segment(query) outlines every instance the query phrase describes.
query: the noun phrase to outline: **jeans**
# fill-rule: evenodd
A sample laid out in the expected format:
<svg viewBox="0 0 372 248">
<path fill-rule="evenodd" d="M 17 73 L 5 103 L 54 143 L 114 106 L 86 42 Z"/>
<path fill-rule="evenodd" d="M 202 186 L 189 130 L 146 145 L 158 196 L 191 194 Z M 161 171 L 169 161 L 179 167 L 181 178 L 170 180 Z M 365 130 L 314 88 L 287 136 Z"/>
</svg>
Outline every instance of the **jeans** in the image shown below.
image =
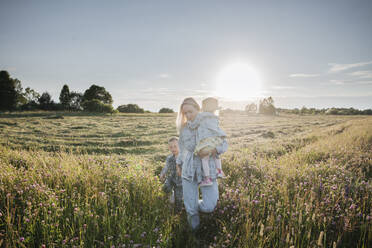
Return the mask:
<svg viewBox="0 0 372 248">
<path fill-rule="evenodd" d="M 183 193 L 185 209 L 186 209 L 188 222 L 191 228 L 194 230 L 198 229 L 200 224 L 199 211 L 206 213 L 210 213 L 213 212 L 216 206 L 219 195 L 218 188 L 218 184 L 216 179 L 213 180 L 213 184 L 210 186 L 201 187 L 202 197 L 201 201 L 199 198 L 199 188 L 197 180 L 190 181 L 184 178 L 182 178 Z"/>
</svg>

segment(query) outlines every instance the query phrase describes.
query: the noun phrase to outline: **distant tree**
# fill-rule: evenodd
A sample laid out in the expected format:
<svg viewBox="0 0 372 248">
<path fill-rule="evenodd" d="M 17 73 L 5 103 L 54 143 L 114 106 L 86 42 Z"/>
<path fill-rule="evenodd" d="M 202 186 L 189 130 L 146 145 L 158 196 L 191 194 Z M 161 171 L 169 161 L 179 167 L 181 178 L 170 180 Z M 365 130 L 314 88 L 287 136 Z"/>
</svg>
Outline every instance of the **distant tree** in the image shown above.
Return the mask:
<svg viewBox="0 0 372 248">
<path fill-rule="evenodd" d="M 66 84 L 65 84 L 62 89 L 60 93 L 59 99 L 61 104 L 62 105 L 64 109 L 69 109 L 70 107 L 71 97 L 68 85 Z"/>
<path fill-rule="evenodd" d="M 72 110 L 79 111 L 83 109 L 82 105 L 83 99 L 83 94 L 78 92 L 73 92 L 73 90 L 70 94 L 70 109 Z"/>
<path fill-rule="evenodd" d="M 16 79 L 12 79 L 7 71 L 0 71 L 0 111 L 9 110 L 13 110 L 16 108 L 19 98 L 17 90 L 17 83 L 20 81 Z"/>
<path fill-rule="evenodd" d="M 251 104 L 246 105 L 245 110 L 247 113 L 256 113 L 257 111 L 257 105 L 255 103 L 251 103 Z"/>
<path fill-rule="evenodd" d="M 308 109 L 304 106 L 303 106 L 300 111 L 300 114 L 303 115 L 308 113 Z"/>
<path fill-rule="evenodd" d="M 125 105 L 122 105 L 118 106 L 117 110 L 122 113 L 143 113 L 145 112 L 144 109 L 140 108 L 137 104 L 129 104 Z"/>
<path fill-rule="evenodd" d="M 105 88 L 97 85 L 92 85 L 90 88 L 85 91 L 83 97 L 83 101 L 89 101 L 95 99 L 99 100 L 100 101 L 105 104 L 112 104 L 113 102 L 111 94 L 108 92 L 107 92 Z"/>
<path fill-rule="evenodd" d="M 159 113 L 174 113 L 173 109 L 167 108 L 161 108 L 159 111 Z"/>
<path fill-rule="evenodd" d="M 23 94 L 23 96 L 26 98 L 27 102 L 27 103 L 34 102 L 36 103 L 38 100 L 40 96 L 40 94 L 34 90 L 29 87 L 28 86 Z"/>
<path fill-rule="evenodd" d="M 34 110 L 39 108 L 38 99 L 40 98 L 40 94 L 34 90 L 29 87 L 27 87 L 23 93 L 22 91 L 22 95 L 25 100 L 26 103 L 21 105 L 19 109 L 22 110 Z"/>
<path fill-rule="evenodd" d="M 40 105 L 40 108 L 44 110 L 50 110 L 52 105 L 55 103 L 51 100 L 51 96 L 48 92 L 44 92 L 39 98 L 38 101 Z"/>
<path fill-rule="evenodd" d="M 267 97 L 269 98 L 265 98 L 261 100 L 260 99 L 259 106 L 259 113 L 262 114 L 271 115 L 275 115 L 276 113 L 275 107 L 274 105 L 274 101 L 272 97 Z"/>
</svg>

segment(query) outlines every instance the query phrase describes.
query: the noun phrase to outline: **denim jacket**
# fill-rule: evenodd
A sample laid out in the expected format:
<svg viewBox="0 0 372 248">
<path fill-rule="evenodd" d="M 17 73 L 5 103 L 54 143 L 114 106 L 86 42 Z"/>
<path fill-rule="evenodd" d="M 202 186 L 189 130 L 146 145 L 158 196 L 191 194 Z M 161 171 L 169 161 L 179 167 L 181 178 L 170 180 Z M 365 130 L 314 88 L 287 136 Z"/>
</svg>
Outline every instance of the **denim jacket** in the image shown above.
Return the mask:
<svg viewBox="0 0 372 248">
<path fill-rule="evenodd" d="M 219 121 L 218 116 L 214 115 L 213 113 L 207 112 L 201 112 L 199 115 L 200 118 L 198 119 L 200 123 L 198 128 L 197 129 L 196 143 L 198 143 L 202 140 L 206 138 L 213 137 L 217 137 L 226 138 L 226 134 L 225 133 L 219 126 Z"/>
<path fill-rule="evenodd" d="M 198 183 L 202 181 L 201 161 L 200 157 L 194 154 L 196 143 L 197 130 L 200 124 L 201 120 L 203 116 L 199 112 L 194 121 L 187 121 L 186 125 L 181 130 L 179 137 L 179 146 L 180 152 L 178 157 L 176 161 L 178 165 L 182 166 L 182 178 L 192 181 L 196 179 Z M 211 179 L 216 179 L 216 168 L 215 163 L 213 158 L 211 157 L 209 161 L 210 173 Z M 223 142 L 220 146 L 216 147 L 217 153 L 219 155 L 227 151 L 228 145 L 226 140 L 224 137 Z"/>
</svg>

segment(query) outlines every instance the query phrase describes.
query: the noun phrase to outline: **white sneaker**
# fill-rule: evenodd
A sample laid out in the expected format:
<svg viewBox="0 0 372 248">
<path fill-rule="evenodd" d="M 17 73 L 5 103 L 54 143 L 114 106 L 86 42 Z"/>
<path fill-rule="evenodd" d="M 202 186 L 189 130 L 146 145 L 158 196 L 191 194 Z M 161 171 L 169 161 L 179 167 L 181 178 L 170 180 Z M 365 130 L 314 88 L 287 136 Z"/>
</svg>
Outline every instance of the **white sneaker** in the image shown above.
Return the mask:
<svg viewBox="0 0 372 248">
<path fill-rule="evenodd" d="M 224 173 L 221 169 L 217 169 L 217 177 L 220 178 L 225 178 L 225 174 Z"/>
</svg>

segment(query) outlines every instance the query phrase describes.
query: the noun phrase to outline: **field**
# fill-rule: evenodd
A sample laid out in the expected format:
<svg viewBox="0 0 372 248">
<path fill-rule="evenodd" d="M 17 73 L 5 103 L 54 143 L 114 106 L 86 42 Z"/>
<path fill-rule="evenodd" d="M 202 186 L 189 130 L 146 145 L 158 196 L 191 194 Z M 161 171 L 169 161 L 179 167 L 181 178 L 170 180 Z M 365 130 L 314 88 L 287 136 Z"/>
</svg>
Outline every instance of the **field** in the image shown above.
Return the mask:
<svg viewBox="0 0 372 248">
<path fill-rule="evenodd" d="M 224 171 L 229 176 L 219 183 L 220 199 L 214 214 L 201 214 L 202 227 L 195 237 L 188 229 L 185 212 L 174 213 L 166 196 L 162 191 L 158 176 L 167 155 L 167 141 L 169 137 L 177 135 L 175 127 L 176 114 L 132 114 L 96 115 L 69 113 L 35 112 L 25 113 L 0 114 L 0 247 L 218 247 L 372 247 L 372 118 L 363 116 L 307 116 L 287 115 L 271 117 L 236 114 L 227 114 L 220 117 L 221 125 L 228 135 L 229 150 L 222 157 Z"/>
</svg>

